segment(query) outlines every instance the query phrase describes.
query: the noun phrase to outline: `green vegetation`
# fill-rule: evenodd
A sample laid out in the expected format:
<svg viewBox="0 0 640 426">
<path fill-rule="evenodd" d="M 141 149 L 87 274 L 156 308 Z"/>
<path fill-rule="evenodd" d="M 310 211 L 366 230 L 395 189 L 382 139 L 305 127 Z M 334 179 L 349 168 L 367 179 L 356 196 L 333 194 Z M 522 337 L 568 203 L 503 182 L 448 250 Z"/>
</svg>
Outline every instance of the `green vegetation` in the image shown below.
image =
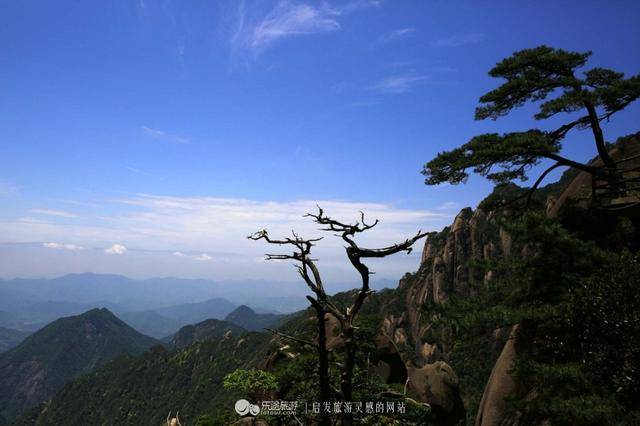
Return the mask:
<svg viewBox="0 0 640 426">
<path fill-rule="evenodd" d="M 239 392 L 240 396 L 250 397 L 252 401 L 256 401 L 268 395 L 268 393 L 276 390 L 278 385 L 276 378 L 273 374 L 262 370 L 252 369 L 248 370 L 244 369 L 237 369 L 224 377 L 223 385 L 224 389 Z"/>
<path fill-rule="evenodd" d="M 234 338 L 199 341 L 182 350 L 171 352 L 159 346 L 139 357 L 126 356 L 117 359 L 98 370 L 69 383 L 48 402 L 28 412 L 15 423 L 19 425 L 96 424 L 163 424 L 169 411 L 179 411 L 182 424 L 192 424 L 201 416 L 208 416 L 217 424 L 238 420 L 234 410 L 235 396 L 223 389 L 223 378 L 236 369 L 259 364 L 269 352 L 269 336 L 257 333 L 249 333 Z M 200 421 L 205 422 L 207 417 L 201 417 Z"/>
<path fill-rule="evenodd" d="M 618 252 L 575 237 L 560 224 L 538 213 L 529 213 L 502 223 L 514 237 L 514 255 L 483 266 L 495 272 L 495 279 L 474 288 L 474 295 L 470 297 L 451 297 L 445 304 L 428 306 L 428 311 L 438 314 L 440 327 L 451 331 L 451 363 L 462 380 L 463 387 L 470 396 L 470 412 L 474 413 L 485 383 L 497 354 L 490 345 L 496 330 L 509 330 L 515 323 L 520 325 L 517 341 L 518 359 L 513 373 L 521 385 L 522 392 L 509 398 L 512 412 L 533 425 L 548 419 L 553 424 L 634 424 L 640 420 L 640 381 L 640 292 L 640 257 L 625 250 Z"/>
</svg>

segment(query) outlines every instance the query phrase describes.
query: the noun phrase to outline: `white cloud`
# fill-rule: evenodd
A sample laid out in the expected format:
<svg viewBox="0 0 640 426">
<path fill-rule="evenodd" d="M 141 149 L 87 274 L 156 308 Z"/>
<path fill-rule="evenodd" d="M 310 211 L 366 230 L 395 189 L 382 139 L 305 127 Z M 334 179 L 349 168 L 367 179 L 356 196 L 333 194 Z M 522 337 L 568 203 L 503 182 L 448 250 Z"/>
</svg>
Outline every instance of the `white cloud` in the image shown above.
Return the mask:
<svg viewBox="0 0 640 426">
<path fill-rule="evenodd" d="M 485 35 L 481 33 L 468 33 L 466 34 L 462 34 L 454 35 L 450 37 L 440 39 L 432 42 L 430 46 L 437 47 L 458 47 L 467 45 L 476 44 L 481 42 L 485 39 Z"/>
<path fill-rule="evenodd" d="M 212 257 L 205 253 L 203 253 L 195 257 L 196 260 L 203 261 L 209 261 L 213 259 Z"/>
<path fill-rule="evenodd" d="M 105 249 L 104 252 L 107 254 L 120 255 L 124 254 L 127 250 L 127 249 L 124 245 L 118 244 L 114 244 L 110 247 Z"/>
<path fill-rule="evenodd" d="M 339 219 L 352 222 L 358 219 L 361 210 L 369 217 L 381 219 L 381 223 L 369 237 L 372 244 L 384 244 L 388 238 L 396 239 L 413 233 L 419 228 L 439 227 L 448 224 L 452 215 L 438 210 L 407 209 L 384 203 L 326 200 L 264 201 L 233 198 L 199 197 L 184 197 L 140 194 L 111 202 L 121 206 L 119 213 L 108 216 L 95 217 L 94 225 L 67 223 L 0 222 L 0 232 L 6 242 L 51 241 L 67 240 L 82 241 L 84 246 L 104 246 L 105 241 L 120 241 L 107 249 L 116 252 L 115 247 L 133 247 L 144 250 L 168 250 L 172 253 L 209 253 L 213 252 L 244 253 L 247 248 L 255 246 L 246 240 L 246 236 L 253 231 L 266 228 L 275 235 L 287 235 L 293 228 L 311 235 L 319 235 L 318 227 L 307 218 L 302 218 L 305 213 L 316 211 L 316 204 L 322 205 L 326 213 Z"/>
<path fill-rule="evenodd" d="M 179 251 L 175 251 L 174 253 L 173 251 L 173 255 L 179 257 L 187 257 L 187 255 Z"/>
<path fill-rule="evenodd" d="M 402 74 L 389 77 L 383 79 L 373 86 L 373 90 L 375 90 L 384 93 L 391 93 L 396 94 L 410 92 L 416 85 L 429 79 L 430 76 L 418 74 Z"/>
<path fill-rule="evenodd" d="M 312 34 L 337 30 L 340 26 L 336 19 L 338 13 L 331 9 L 325 7 L 317 8 L 313 6 L 304 4 L 298 5 L 291 4 L 287 2 L 281 2 L 252 30 L 250 41 L 252 48 L 257 49 L 268 46 L 271 43 L 281 38 L 296 35 Z"/>
<path fill-rule="evenodd" d="M 237 23 L 235 31 L 231 38 L 231 47 L 233 55 L 249 54 L 255 57 L 259 53 L 277 41 L 287 38 L 296 36 L 334 32 L 341 29 L 340 18 L 350 13 L 367 8 L 378 7 L 381 2 L 368 0 L 352 1 L 337 7 L 331 7 L 326 3 L 295 3 L 283 0 L 278 2 L 275 7 L 263 16 L 257 19 L 252 19 L 247 13 L 244 2 L 239 2 Z"/>
<path fill-rule="evenodd" d="M 378 44 L 385 44 L 393 42 L 402 39 L 406 38 L 416 33 L 418 31 L 414 28 L 407 27 L 409 28 L 403 28 L 394 30 L 386 33 L 381 36 L 378 40 Z"/>
<path fill-rule="evenodd" d="M 183 137 L 173 134 L 157 129 L 152 128 L 145 126 L 140 126 L 144 133 L 151 137 L 155 139 L 174 143 L 185 144 L 189 142 L 189 140 Z"/>
<path fill-rule="evenodd" d="M 77 214 L 65 211 L 56 210 L 50 209 L 32 209 L 28 212 L 35 214 L 50 216 L 69 218 L 74 218 L 78 217 Z"/>
<path fill-rule="evenodd" d="M 52 249 L 65 250 L 74 251 L 85 250 L 85 248 L 84 247 L 72 244 L 66 244 L 51 242 L 47 242 L 49 243 L 42 243 L 43 247 Z"/>
</svg>

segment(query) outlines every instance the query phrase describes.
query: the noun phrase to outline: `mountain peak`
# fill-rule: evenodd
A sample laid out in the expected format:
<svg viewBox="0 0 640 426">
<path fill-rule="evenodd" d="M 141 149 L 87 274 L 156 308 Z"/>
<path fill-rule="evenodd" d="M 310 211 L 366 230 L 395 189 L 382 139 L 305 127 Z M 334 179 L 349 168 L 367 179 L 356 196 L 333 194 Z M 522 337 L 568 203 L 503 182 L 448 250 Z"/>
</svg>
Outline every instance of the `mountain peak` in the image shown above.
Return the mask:
<svg viewBox="0 0 640 426">
<path fill-rule="evenodd" d="M 251 308 L 245 305 L 241 305 L 226 316 L 225 321 L 230 322 L 250 331 L 262 331 L 264 328 L 269 327 L 281 319 L 284 316 L 275 314 L 258 314 Z"/>
<path fill-rule="evenodd" d="M 256 312 L 250 307 L 246 305 L 241 305 L 237 307 L 233 312 L 237 313 L 241 313 L 256 314 Z"/>
<path fill-rule="evenodd" d="M 34 405 L 49 397 L 71 379 L 88 372 L 123 354 L 139 354 L 160 342 L 136 331 L 127 325 L 106 308 L 96 308 L 75 316 L 63 317 L 49 324 L 33 334 L 16 347 L 0 355 L 0 415 L 10 419 L 24 409 Z"/>
</svg>

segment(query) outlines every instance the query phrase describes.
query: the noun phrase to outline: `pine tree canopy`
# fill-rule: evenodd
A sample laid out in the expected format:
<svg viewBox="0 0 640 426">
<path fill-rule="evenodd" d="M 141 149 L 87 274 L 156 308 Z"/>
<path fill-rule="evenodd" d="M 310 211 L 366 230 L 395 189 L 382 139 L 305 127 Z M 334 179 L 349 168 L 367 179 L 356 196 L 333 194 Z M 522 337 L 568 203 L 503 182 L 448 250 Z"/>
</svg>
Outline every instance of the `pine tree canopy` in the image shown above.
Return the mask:
<svg viewBox="0 0 640 426">
<path fill-rule="evenodd" d="M 475 136 L 467 143 L 451 151 L 443 152 L 424 166 L 425 183 L 430 186 L 447 182 L 452 184 L 465 183 L 470 170 L 500 184 L 516 179 L 527 180 L 527 171 L 545 158 L 554 160 L 557 165 L 574 167 L 589 172 L 593 171 L 593 167 L 570 160 L 559 155 L 562 140 L 571 129 L 592 128 L 600 157 L 608 157 L 599 124 L 640 97 L 640 75 L 624 79 L 624 73 L 602 68 L 593 68 L 578 75 L 576 71 L 586 64 L 591 52 L 579 53 L 543 46 L 522 50 L 503 60 L 488 72 L 490 76 L 506 80 L 499 87 L 483 95 L 474 116 L 478 120 L 490 119 L 495 120 L 530 102 L 539 103 L 539 111 L 533 116 L 537 120 L 547 119 L 561 113 L 573 114 L 571 121 L 554 130 L 533 129 L 528 131 L 507 133 L 501 135 L 493 133 Z M 602 158 L 610 166 L 610 158 Z M 585 116 L 580 114 L 580 110 L 586 110 Z"/>
</svg>

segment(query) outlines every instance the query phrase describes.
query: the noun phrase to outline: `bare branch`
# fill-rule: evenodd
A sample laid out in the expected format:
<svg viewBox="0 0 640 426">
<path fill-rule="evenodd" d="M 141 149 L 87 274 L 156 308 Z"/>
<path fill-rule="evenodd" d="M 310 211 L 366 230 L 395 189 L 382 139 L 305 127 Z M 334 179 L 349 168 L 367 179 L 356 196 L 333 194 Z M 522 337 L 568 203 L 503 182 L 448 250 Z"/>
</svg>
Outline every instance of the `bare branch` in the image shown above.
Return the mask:
<svg viewBox="0 0 640 426">
<path fill-rule="evenodd" d="M 412 246 L 415 242 L 424 237 L 429 233 L 426 232 L 419 231 L 414 237 L 408 239 L 401 243 L 395 244 L 391 246 L 377 249 L 357 248 L 358 255 L 363 258 L 384 257 L 403 251 L 407 252 L 407 254 L 410 254 L 412 250 Z"/>
<path fill-rule="evenodd" d="M 361 222 L 364 228 L 363 230 L 371 229 L 372 228 L 376 226 L 379 222 L 379 220 L 377 219 L 371 224 L 367 224 L 365 221 L 365 216 L 364 212 L 361 211 Z"/>
</svg>

